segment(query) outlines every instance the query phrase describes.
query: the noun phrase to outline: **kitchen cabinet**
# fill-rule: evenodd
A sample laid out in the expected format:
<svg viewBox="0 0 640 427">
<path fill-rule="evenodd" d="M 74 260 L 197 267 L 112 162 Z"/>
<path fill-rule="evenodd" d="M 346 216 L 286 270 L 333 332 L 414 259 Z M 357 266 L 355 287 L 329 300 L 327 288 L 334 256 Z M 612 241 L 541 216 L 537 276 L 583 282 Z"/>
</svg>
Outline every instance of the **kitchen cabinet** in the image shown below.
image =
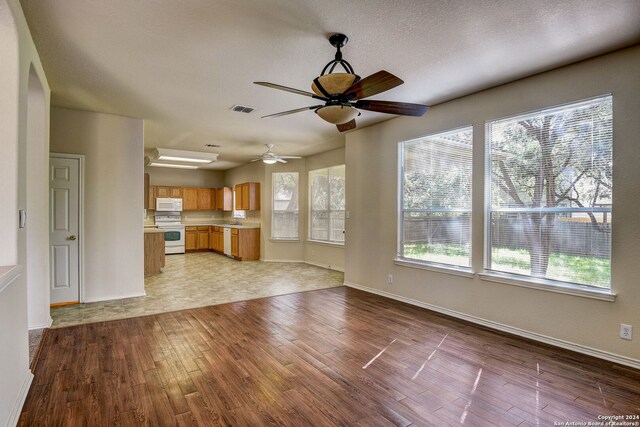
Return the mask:
<svg viewBox="0 0 640 427">
<path fill-rule="evenodd" d="M 215 210 L 216 206 L 216 200 L 215 189 L 209 188 L 197 188 L 197 210 Z"/>
<path fill-rule="evenodd" d="M 149 205 L 150 195 L 149 197 L 150 183 L 150 178 L 148 173 L 144 173 L 144 209 L 150 209 Z"/>
<path fill-rule="evenodd" d="M 197 227 L 185 227 L 185 251 L 193 251 L 198 249 L 198 232 Z"/>
<path fill-rule="evenodd" d="M 183 195 L 183 211 L 194 210 L 198 210 L 198 188 L 183 187 L 182 191 Z"/>
<path fill-rule="evenodd" d="M 209 250 L 210 243 L 209 242 L 210 226 L 186 226 L 185 229 L 185 250 L 190 251 L 205 250 Z"/>
<path fill-rule="evenodd" d="M 235 185 L 236 201 L 236 210 L 260 210 L 260 183 L 256 182 L 249 182 L 245 183 Z"/>
<path fill-rule="evenodd" d="M 197 229 L 198 240 L 197 244 L 197 248 L 198 250 L 209 249 L 209 233 L 210 227 L 208 226 L 198 226 Z"/>
<path fill-rule="evenodd" d="M 181 187 L 169 187 L 170 197 L 173 198 L 182 198 L 183 196 L 183 188 Z"/>
<path fill-rule="evenodd" d="M 144 235 L 144 277 L 156 274 L 161 272 L 161 268 L 165 267 L 165 248 L 164 233 L 160 230 L 155 229 L 151 230 L 145 230 Z"/>
<path fill-rule="evenodd" d="M 183 187 L 167 186 L 156 186 L 156 197 L 161 198 L 183 198 Z"/>
<path fill-rule="evenodd" d="M 216 210 L 221 211 L 233 211 L 233 198 L 232 189 L 228 187 L 223 187 L 221 188 L 217 188 L 215 192 L 216 194 Z"/>
<path fill-rule="evenodd" d="M 216 252 L 223 253 L 224 249 L 223 244 L 223 227 L 212 226 L 210 230 L 209 239 L 210 239 L 209 244 L 209 248 Z"/>
<path fill-rule="evenodd" d="M 239 260 L 259 260 L 260 256 L 260 229 L 256 228 L 252 229 L 242 229 L 232 228 L 231 233 L 231 253 L 233 257 Z"/>
</svg>

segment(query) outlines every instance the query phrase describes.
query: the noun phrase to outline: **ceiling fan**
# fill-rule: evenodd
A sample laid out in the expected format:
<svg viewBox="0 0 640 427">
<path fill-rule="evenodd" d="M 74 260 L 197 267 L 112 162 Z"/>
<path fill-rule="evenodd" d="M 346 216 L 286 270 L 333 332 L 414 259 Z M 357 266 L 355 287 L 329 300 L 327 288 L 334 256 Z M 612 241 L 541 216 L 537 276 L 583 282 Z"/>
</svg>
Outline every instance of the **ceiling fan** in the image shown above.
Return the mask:
<svg viewBox="0 0 640 427">
<path fill-rule="evenodd" d="M 287 163 L 286 159 L 299 159 L 302 157 L 296 156 L 280 156 L 276 154 L 271 151 L 274 145 L 272 144 L 265 144 L 267 151 L 258 157 L 251 160 L 251 162 L 260 161 L 260 160 L 267 164 L 274 164 L 277 162 L 283 163 Z"/>
<path fill-rule="evenodd" d="M 366 110 L 383 113 L 410 116 L 422 116 L 429 107 L 425 105 L 390 101 L 368 100 L 364 99 L 394 88 L 404 83 L 401 79 L 388 72 L 383 70 L 362 79 L 354 71 L 352 67 L 347 61 L 342 59 L 341 47 L 345 46 L 348 40 L 346 35 L 338 33 L 329 37 L 329 42 L 337 49 L 334 60 L 330 61 L 323 69 L 320 76 L 314 79 L 311 87 L 313 93 L 268 82 L 254 82 L 255 84 L 306 96 L 323 101 L 324 104 L 309 106 L 264 116 L 262 118 L 278 117 L 313 109 L 316 114 L 329 123 L 335 124 L 341 133 L 356 128 L 355 118 L 361 114 L 359 110 Z M 333 72 L 338 64 L 342 67 L 346 73 Z"/>
</svg>

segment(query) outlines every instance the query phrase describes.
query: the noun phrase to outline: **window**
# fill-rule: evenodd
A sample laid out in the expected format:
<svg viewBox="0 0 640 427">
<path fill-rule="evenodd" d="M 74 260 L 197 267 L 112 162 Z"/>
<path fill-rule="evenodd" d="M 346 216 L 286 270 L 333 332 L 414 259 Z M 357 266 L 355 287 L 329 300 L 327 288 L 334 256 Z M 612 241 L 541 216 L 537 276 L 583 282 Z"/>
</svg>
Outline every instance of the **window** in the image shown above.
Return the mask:
<svg viewBox="0 0 640 427">
<path fill-rule="evenodd" d="M 233 218 L 236 219 L 246 219 L 246 212 L 243 210 L 236 210 L 236 192 L 237 191 L 233 190 L 233 198 L 232 202 L 233 210 Z"/>
<path fill-rule="evenodd" d="M 485 267 L 490 270 L 601 288 L 610 288 L 610 263 L 612 204 L 612 96 L 607 96 L 487 123 L 487 225 Z"/>
<path fill-rule="evenodd" d="M 400 229 L 399 256 L 402 258 L 467 268 L 471 267 L 471 221 L 472 179 L 472 127 L 466 127 L 400 143 L 400 163 L 401 167 L 400 182 Z"/>
<path fill-rule="evenodd" d="M 310 240 L 322 241 L 334 243 L 344 243 L 345 215 L 345 165 L 309 171 L 310 199 L 310 205 L 309 236 Z"/>
<path fill-rule="evenodd" d="M 272 173 L 273 193 L 272 218 L 271 237 L 274 239 L 298 239 L 298 185 L 299 181 L 297 172 L 286 172 L 282 173 Z"/>
</svg>

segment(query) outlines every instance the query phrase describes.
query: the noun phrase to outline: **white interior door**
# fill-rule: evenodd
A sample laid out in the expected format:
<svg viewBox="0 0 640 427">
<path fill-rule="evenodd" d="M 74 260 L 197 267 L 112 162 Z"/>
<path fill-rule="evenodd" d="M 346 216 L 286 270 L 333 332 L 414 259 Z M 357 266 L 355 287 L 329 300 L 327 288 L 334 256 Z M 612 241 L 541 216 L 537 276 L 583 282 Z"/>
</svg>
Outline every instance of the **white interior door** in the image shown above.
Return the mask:
<svg viewBox="0 0 640 427">
<path fill-rule="evenodd" d="M 79 245 L 80 239 L 79 230 L 80 159 L 73 158 L 50 157 L 50 254 L 51 280 L 50 301 L 52 305 L 79 302 Z"/>
</svg>

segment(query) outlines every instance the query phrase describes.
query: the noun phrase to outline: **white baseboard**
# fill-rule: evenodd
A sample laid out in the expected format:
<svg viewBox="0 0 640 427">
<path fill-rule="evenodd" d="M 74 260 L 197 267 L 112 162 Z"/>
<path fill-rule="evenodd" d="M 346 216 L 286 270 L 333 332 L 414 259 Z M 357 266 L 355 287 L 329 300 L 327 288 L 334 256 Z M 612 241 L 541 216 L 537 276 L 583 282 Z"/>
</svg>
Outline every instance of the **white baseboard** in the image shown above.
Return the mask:
<svg viewBox="0 0 640 427">
<path fill-rule="evenodd" d="M 6 426 L 11 427 L 16 426 L 19 420 L 20 415 L 34 376 L 28 369 L 15 401 L 14 405 L 11 410 Z"/>
<path fill-rule="evenodd" d="M 34 330 L 48 328 L 52 326 L 53 321 L 51 317 L 49 317 L 48 322 L 44 324 L 35 325 L 31 325 L 27 328 L 30 330 Z"/>
<path fill-rule="evenodd" d="M 344 273 L 344 269 L 342 267 L 342 269 L 337 267 L 325 264 L 316 263 L 308 261 L 303 261 L 307 264 L 315 266 L 329 269 L 340 272 Z"/>
<path fill-rule="evenodd" d="M 637 369 L 640 369 L 640 360 L 638 360 L 618 355 L 597 349 L 569 342 L 507 325 L 473 316 L 410 298 L 405 297 L 381 290 L 361 285 L 351 282 L 345 281 L 343 285 L 389 298 L 457 318 L 487 327 L 493 329 L 505 332 L 572 351 L 623 365 Z"/>
<path fill-rule="evenodd" d="M 263 262 L 278 263 L 304 263 L 305 261 L 301 259 L 297 260 L 287 259 L 262 259 Z"/>
<path fill-rule="evenodd" d="M 123 299 L 129 298 L 140 297 L 146 296 L 146 292 L 142 291 L 144 292 L 128 294 L 120 295 L 116 295 L 97 297 L 85 297 L 84 303 L 88 303 L 104 301 Z"/>
</svg>

